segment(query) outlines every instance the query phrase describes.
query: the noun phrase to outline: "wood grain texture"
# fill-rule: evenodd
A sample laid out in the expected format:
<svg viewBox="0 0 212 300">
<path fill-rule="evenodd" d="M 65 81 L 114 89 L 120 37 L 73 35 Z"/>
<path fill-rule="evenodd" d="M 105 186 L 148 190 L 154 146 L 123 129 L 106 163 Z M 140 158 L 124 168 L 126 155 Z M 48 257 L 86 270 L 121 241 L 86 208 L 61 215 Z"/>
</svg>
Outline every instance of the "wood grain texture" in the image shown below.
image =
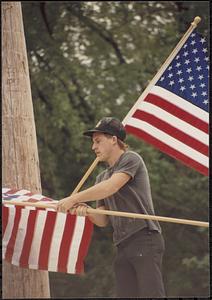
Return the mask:
<svg viewBox="0 0 212 300">
<path fill-rule="evenodd" d="M 36 193 L 41 193 L 41 186 L 39 164 L 36 135 L 31 92 L 29 72 L 21 8 L 21 2 L 3 2 L 1 6 L 2 10 L 2 185 L 5 187 L 21 189 L 28 189 Z M 48 271 L 42 271 L 22 269 L 3 261 L 3 298 L 29 298 L 50 298 Z"/>
</svg>

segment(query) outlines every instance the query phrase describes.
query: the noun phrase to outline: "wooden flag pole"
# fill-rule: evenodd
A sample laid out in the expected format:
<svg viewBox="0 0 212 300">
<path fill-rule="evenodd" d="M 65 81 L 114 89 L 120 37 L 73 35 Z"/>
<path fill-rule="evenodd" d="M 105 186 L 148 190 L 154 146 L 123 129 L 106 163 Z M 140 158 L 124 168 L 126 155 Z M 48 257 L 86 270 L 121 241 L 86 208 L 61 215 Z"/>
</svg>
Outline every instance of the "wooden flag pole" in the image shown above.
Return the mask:
<svg viewBox="0 0 212 300">
<path fill-rule="evenodd" d="M 151 215 L 139 214 L 135 213 L 123 212 L 119 211 L 103 210 L 99 209 L 87 208 L 87 212 L 92 214 L 96 214 L 107 215 L 124 217 L 133 218 L 145 219 L 150 220 L 154 220 L 166 222 L 170 222 L 174 223 L 190 225 L 204 227 L 209 227 L 209 223 L 207 222 L 198 221 L 194 220 L 182 219 L 167 217 Z M 3 204 L 9 205 L 26 206 L 32 206 L 40 208 L 48 208 L 55 209 L 55 204 L 53 204 L 47 203 L 49 204 L 26 202 L 19 202 L 3 200 Z"/>
<path fill-rule="evenodd" d="M 207 222 L 198 221 L 194 220 L 182 219 L 167 217 L 151 215 L 141 214 L 125 212 L 116 211 L 104 210 L 90 208 L 86 208 L 88 213 L 106 215 L 117 216 L 134 218 L 151 220 L 155 220 L 159 221 L 176 223 L 204 227 L 209 227 L 209 223 Z"/>
<path fill-rule="evenodd" d="M 78 184 L 74 190 L 70 195 L 71 196 L 73 194 L 77 193 L 80 189 L 89 176 L 92 172 L 98 163 L 99 162 L 99 158 L 97 157 L 93 162 L 82 178 L 80 182 Z"/>
</svg>

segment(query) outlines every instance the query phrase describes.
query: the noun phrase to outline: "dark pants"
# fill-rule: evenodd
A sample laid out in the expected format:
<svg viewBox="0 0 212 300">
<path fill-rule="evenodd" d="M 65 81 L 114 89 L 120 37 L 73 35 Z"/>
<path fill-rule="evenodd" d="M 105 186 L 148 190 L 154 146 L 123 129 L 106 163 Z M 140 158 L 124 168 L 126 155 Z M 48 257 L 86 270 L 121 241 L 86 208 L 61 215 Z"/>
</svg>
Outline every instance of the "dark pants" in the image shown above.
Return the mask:
<svg viewBox="0 0 212 300">
<path fill-rule="evenodd" d="M 150 231 L 147 229 L 143 229 L 121 243 L 117 247 L 117 255 L 114 264 L 117 292 L 117 297 L 133 297 L 162 298 L 166 297 L 165 294 L 162 276 L 161 272 L 162 258 L 165 247 L 164 246 L 164 241 L 162 235 L 156 231 Z"/>
</svg>

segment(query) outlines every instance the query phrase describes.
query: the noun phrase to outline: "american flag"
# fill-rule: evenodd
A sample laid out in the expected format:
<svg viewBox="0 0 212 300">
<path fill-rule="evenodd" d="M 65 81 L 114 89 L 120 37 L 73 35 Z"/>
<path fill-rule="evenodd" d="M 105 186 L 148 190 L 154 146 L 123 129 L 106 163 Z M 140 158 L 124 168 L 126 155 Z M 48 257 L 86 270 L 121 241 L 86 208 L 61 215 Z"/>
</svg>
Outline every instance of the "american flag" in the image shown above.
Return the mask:
<svg viewBox="0 0 212 300">
<path fill-rule="evenodd" d="M 93 229 L 93 225 L 87 217 L 76 216 L 69 213 L 56 212 L 53 208 L 39 208 L 31 206 L 21 206 L 8 204 L 4 204 L 2 209 L 3 225 L 2 229 L 3 235 L 3 259 L 14 265 L 25 268 L 43 270 L 55 272 L 63 272 L 73 274 L 79 274 L 84 272 L 84 258 L 86 257 Z M 39 194 L 33 194 L 27 190 L 15 190 L 7 188 L 2 188 L 2 200 L 10 200 L 10 203 L 14 202 L 19 202 L 24 204 L 24 202 L 51 204 L 57 203 L 57 201 Z"/>
<path fill-rule="evenodd" d="M 209 60 L 206 39 L 200 35 L 194 30 L 156 83 L 152 86 L 144 99 L 138 100 L 135 109 L 132 113 L 127 115 L 123 122 L 127 132 L 131 133 L 151 144 L 162 151 L 205 175 L 208 175 L 209 159 L 209 92 L 208 88 L 209 76 Z"/>
</svg>

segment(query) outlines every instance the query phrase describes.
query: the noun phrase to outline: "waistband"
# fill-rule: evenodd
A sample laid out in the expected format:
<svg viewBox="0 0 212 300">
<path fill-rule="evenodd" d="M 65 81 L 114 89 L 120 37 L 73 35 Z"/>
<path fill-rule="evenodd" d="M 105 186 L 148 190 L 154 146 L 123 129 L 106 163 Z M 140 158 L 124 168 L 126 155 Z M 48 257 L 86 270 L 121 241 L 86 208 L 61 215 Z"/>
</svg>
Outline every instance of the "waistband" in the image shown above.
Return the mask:
<svg viewBox="0 0 212 300">
<path fill-rule="evenodd" d="M 126 245 L 131 242 L 137 238 L 142 236 L 143 235 L 151 235 L 156 233 L 160 233 L 159 231 L 155 230 L 151 230 L 147 227 L 145 227 L 134 233 L 130 236 L 124 240 L 120 242 L 117 246 L 119 248 L 120 248 Z"/>
</svg>

